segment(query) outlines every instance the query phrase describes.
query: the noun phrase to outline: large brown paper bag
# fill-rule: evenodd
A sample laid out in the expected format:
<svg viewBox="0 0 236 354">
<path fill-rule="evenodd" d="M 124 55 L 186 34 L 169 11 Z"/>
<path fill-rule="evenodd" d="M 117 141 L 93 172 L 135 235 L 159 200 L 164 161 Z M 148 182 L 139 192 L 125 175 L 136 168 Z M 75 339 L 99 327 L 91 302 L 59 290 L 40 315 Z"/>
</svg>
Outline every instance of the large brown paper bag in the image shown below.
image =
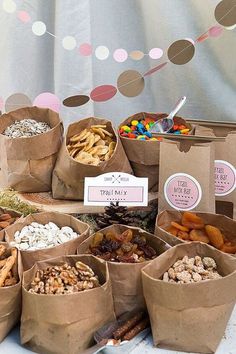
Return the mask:
<svg viewBox="0 0 236 354">
<path fill-rule="evenodd" d="M 69 125 L 67 133 L 61 148 L 53 174 L 52 187 L 53 197 L 59 199 L 64 199 L 83 200 L 84 196 L 84 177 L 95 177 L 101 174 L 109 172 L 119 172 L 132 173 L 132 169 L 126 156 L 119 138 L 113 126 L 111 121 L 104 119 L 90 117 L 79 121 Z M 86 128 L 90 128 L 93 125 L 99 125 L 103 124 L 107 126 L 107 130 L 111 133 L 113 133 L 116 141 L 116 146 L 113 154 L 109 160 L 102 162 L 97 166 L 83 164 L 77 161 L 70 156 L 67 149 L 67 143 L 70 137 L 79 133 Z"/>
<path fill-rule="evenodd" d="M 26 345 L 34 351 L 45 354 L 72 354 L 83 353 L 84 350 L 93 344 L 93 334 L 100 328 L 107 323 L 115 319 L 113 307 L 111 285 L 107 265 L 92 256 L 66 256 L 50 259 L 46 261 L 37 262 L 32 268 L 24 273 L 22 287 L 23 288 L 22 297 L 21 338 L 21 343 Z M 87 290 L 72 294 L 58 295 L 35 294 L 28 292 L 31 283 L 37 270 L 45 269 L 50 266 L 58 265 L 62 265 L 66 262 L 73 266 L 76 261 L 81 261 L 90 266 L 100 279 L 101 286 L 93 289 Z"/>
<path fill-rule="evenodd" d="M 12 217 L 17 218 L 23 218 L 22 214 L 14 210 L 6 208 L 2 208 L 0 205 L 0 217 L 3 214 L 10 214 Z M 4 241 L 5 239 L 5 234 L 6 228 L 2 229 L 1 228 L 0 226 L 0 241 Z"/>
<path fill-rule="evenodd" d="M 177 141 L 163 140 L 160 146 L 160 167 L 158 205 L 159 212 L 168 209 L 191 210 L 197 210 L 214 213 L 215 209 L 214 188 L 214 145 L 210 142 L 197 142 L 193 140 L 185 140 Z"/>
<path fill-rule="evenodd" d="M 116 316 L 118 316 L 125 312 L 141 309 L 146 307 L 142 289 L 141 276 L 141 269 L 151 261 L 147 261 L 140 263 L 119 263 L 107 261 L 112 285 L 112 290 L 114 305 Z M 153 235 L 139 228 L 126 226 L 117 224 L 98 231 L 106 234 L 108 232 L 122 233 L 130 228 L 136 234 L 140 234 L 146 237 L 147 243 L 155 249 L 158 255 L 166 251 L 170 247 L 166 243 Z M 90 253 L 89 247 L 93 239 L 94 235 L 92 235 L 78 247 L 78 254 Z"/>
<path fill-rule="evenodd" d="M 185 241 L 175 236 L 168 232 L 172 222 L 174 221 L 181 224 L 181 220 L 183 212 L 178 211 L 174 210 L 165 210 L 158 215 L 156 220 L 155 233 L 157 236 L 172 246 L 176 245 L 180 243 L 185 243 L 190 241 Z M 199 212 L 195 214 L 203 219 L 205 225 L 211 225 L 220 229 L 225 238 L 229 241 L 236 245 L 236 221 L 229 218 L 224 215 L 209 213 L 203 213 Z"/>
<path fill-rule="evenodd" d="M 198 135 L 224 137 L 225 141 L 215 141 L 215 187 L 216 209 L 216 213 L 224 214 L 232 218 L 236 219 L 236 146 L 236 123 L 216 122 L 201 122 L 200 120 L 199 124 L 204 124 L 201 126 L 196 126 L 196 130 L 195 134 Z"/>
<path fill-rule="evenodd" d="M 160 141 L 144 141 L 120 136 L 120 138 L 127 156 L 129 160 L 135 176 L 140 177 L 148 177 L 149 191 L 156 192 L 158 189 L 159 163 Z M 146 118 L 150 118 L 156 120 L 160 119 L 167 116 L 167 114 L 161 113 L 155 113 L 140 112 L 128 118 L 121 123 L 119 129 L 123 126 L 131 123 L 132 120 L 141 120 Z M 192 131 L 193 128 L 191 124 L 187 123 L 183 118 L 179 117 L 174 117 L 174 122 L 179 125 L 184 124 Z M 169 134 L 172 136 L 174 134 Z"/>
<path fill-rule="evenodd" d="M 12 286 L 4 287 L 0 287 L 0 342 L 4 341 L 3 340 L 17 323 L 19 321 L 21 312 L 21 276 L 22 270 L 20 266 L 20 262 L 19 251 L 16 268 L 17 266 L 18 272 L 19 280 L 17 284 Z M 4 245 L 8 248 L 7 251 L 9 257 L 11 253 L 10 251 L 12 249 L 5 242 L 0 242 L 1 245 Z"/>
<path fill-rule="evenodd" d="M 172 248 L 154 260 L 142 270 L 142 277 L 144 293 L 150 318 L 154 344 L 159 347 L 167 348 L 172 350 L 203 353 L 211 353 L 215 352 L 224 334 L 225 329 L 235 304 L 236 296 L 236 259 L 217 250 L 212 247 L 202 243 L 194 242 L 192 243 L 178 245 Z M 211 257 L 216 261 L 218 272 L 225 277 L 219 279 L 202 281 L 197 283 L 183 284 L 178 284 L 165 282 L 160 279 L 163 275 L 178 259 L 182 259 L 185 255 L 192 257 L 198 255 L 201 257 Z"/>
<path fill-rule="evenodd" d="M 56 160 L 59 149 L 61 145 L 63 129 L 62 123 L 57 113 L 49 109 L 34 107 L 26 107 L 2 115 L 0 121 L 0 185 L 1 188 L 12 188 L 21 192 L 45 192 L 51 190 L 51 185 L 52 173 Z M 50 125 L 51 130 L 45 133 L 36 136 L 24 138 L 10 138 L 2 134 L 5 129 L 16 121 L 22 120 L 27 118 L 32 118 L 38 121 L 46 122 Z"/>
<path fill-rule="evenodd" d="M 33 251 L 20 251 L 22 259 L 23 269 L 26 270 L 32 267 L 36 261 L 44 260 L 58 256 L 67 255 L 72 254 L 70 255 L 76 254 L 77 246 L 82 242 L 88 237 L 90 228 L 89 225 L 77 219 L 70 215 L 56 212 L 43 212 L 29 215 L 23 219 L 19 219 L 15 224 L 7 228 L 5 235 L 5 238 L 8 243 L 14 241 L 14 235 L 16 231 L 21 230 L 25 226 L 30 224 L 33 222 L 37 222 L 43 224 L 50 222 L 50 221 L 54 223 L 59 227 L 68 226 L 72 228 L 76 232 L 80 235 L 76 238 L 56 246 L 48 248 Z"/>
</svg>

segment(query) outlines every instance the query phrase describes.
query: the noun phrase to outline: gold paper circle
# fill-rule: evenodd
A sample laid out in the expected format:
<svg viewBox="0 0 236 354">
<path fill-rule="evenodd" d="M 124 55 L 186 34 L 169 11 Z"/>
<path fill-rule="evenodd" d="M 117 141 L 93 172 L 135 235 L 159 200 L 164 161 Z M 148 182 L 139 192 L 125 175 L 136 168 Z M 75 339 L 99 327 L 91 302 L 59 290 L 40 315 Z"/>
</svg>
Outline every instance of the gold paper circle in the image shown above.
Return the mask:
<svg viewBox="0 0 236 354">
<path fill-rule="evenodd" d="M 188 62 L 192 59 L 194 55 L 195 49 L 194 45 L 189 41 L 187 40 L 178 40 L 171 44 L 171 45 L 168 50 L 167 54 L 170 61 L 175 64 L 180 65 L 186 64 Z"/>
<path fill-rule="evenodd" d="M 236 24 L 236 0 L 223 0 L 216 6 L 215 13 L 215 17 L 217 22 L 221 25 L 225 27 L 230 27 Z"/>
<path fill-rule="evenodd" d="M 32 103 L 29 97 L 26 95 L 22 93 L 15 93 L 8 97 L 5 103 L 5 111 L 8 112 L 13 111 L 17 109 L 27 107 L 31 107 L 32 105 Z"/>
<path fill-rule="evenodd" d="M 145 85 L 143 76 L 138 72 L 134 70 L 127 70 L 122 73 L 118 78 L 117 83 L 117 87 L 120 93 L 128 97 L 134 97 L 139 95 L 143 90 Z"/>
<path fill-rule="evenodd" d="M 134 60 L 138 60 L 137 61 L 142 59 L 144 57 L 144 53 L 141 51 L 138 50 L 130 52 L 129 56 Z"/>
</svg>

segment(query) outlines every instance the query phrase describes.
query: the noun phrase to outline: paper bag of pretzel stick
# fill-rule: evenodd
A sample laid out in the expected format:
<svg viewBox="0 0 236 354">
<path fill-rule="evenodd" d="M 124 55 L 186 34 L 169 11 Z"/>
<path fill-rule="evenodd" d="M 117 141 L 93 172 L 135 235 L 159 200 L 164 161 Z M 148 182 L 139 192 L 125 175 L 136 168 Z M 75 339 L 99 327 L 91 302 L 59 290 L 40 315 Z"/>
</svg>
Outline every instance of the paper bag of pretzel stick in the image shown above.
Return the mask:
<svg viewBox="0 0 236 354">
<path fill-rule="evenodd" d="M 60 151 L 56 165 L 53 174 L 52 187 L 53 197 L 59 199 L 66 199 L 83 200 L 84 194 L 84 177 L 94 177 L 107 172 L 121 172 L 132 173 L 132 169 L 126 156 L 119 138 L 110 120 L 93 118 L 84 119 L 70 125 Z"/>
<path fill-rule="evenodd" d="M 30 270 L 24 272 L 23 279 L 21 330 L 21 343 L 37 352 L 47 354 L 72 354 L 83 353 L 85 349 L 93 344 L 93 336 L 95 332 L 106 324 L 115 319 L 113 308 L 111 285 L 107 265 L 103 262 L 90 255 L 83 256 L 63 256 L 54 258 L 36 263 Z"/>
<path fill-rule="evenodd" d="M 16 324 L 20 318 L 21 308 L 21 278 L 19 264 L 18 253 L 16 248 L 10 248 L 8 244 L 1 242 L 0 245 L 0 343 L 5 338 L 10 331 Z"/>
</svg>

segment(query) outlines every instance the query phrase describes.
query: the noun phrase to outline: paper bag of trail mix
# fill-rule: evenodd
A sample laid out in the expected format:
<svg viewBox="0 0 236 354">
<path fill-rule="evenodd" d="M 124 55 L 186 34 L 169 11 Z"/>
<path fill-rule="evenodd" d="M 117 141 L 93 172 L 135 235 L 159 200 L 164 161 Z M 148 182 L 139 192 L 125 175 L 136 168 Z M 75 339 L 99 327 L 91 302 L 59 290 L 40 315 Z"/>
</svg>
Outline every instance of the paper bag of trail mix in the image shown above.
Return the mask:
<svg viewBox="0 0 236 354">
<path fill-rule="evenodd" d="M 20 192 L 45 192 L 51 190 L 52 173 L 56 160 L 59 149 L 61 145 L 63 132 L 63 126 L 58 114 L 50 109 L 34 107 L 26 107 L 2 115 L 0 121 L 0 188 L 12 188 Z M 38 122 L 45 122 L 51 129 L 43 133 L 38 133 L 45 130 L 43 128 L 38 131 L 35 126 L 29 127 L 31 123 L 27 123 L 27 128 L 22 126 L 13 128 L 12 125 L 25 119 L 32 119 Z M 19 137 L 19 129 L 21 135 L 30 129 L 32 136 L 23 137 Z M 9 135 L 3 135 L 7 133 Z"/>
<path fill-rule="evenodd" d="M 156 192 L 158 189 L 159 165 L 160 141 L 156 140 L 143 140 L 133 139 L 126 137 L 120 136 L 121 141 L 123 145 L 125 152 L 129 160 L 135 176 L 140 177 L 147 177 L 149 184 L 149 191 Z M 140 112 L 128 118 L 121 123 L 119 129 L 123 126 L 130 125 L 133 120 L 140 121 L 149 118 L 154 120 L 158 120 L 162 118 L 167 116 L 167 114 L 161 113 L 155 113 Z M 193 126 L 185 121 L 183 118 L 175 116 L 174 119 L 174 123 L 178 125 L 186 125 L 186 127 L 190 129 L 191 133 L 193 130 Z"/>
<path fill-rule="evenodd" d="M 236 221 L 223 215 L 217 214 L 196 212 L 198 213 L 185 212 L 174 210 L 165 210 L 158 215 L 156 220 L 155 233 L 157 236 L 172 246 L 182 243 L 193 241 L 205 242 L 222 251 L 236 256 Z M 179 227 L 179 230 L 175 227 Z M 180 230 L 182 225 L 182 231 Z"/>
<path fill-rule="evenodd" d="M 52 189 L 53 197 L 59 199 L 64 199 L 83 200 L 84 194 L 84 177 L 94 177 L 109 172 L 119 172 L 132 173 L 132 169 L 126 156 L 119 138 L 113 126 L 111 121 L 104 119 L 90 117 L 71 124 L 68 128 L 67 133 L 61 148 L 55 168 L 53 172 Z"/>
<path fill-rule="evenodd" d="M 214 168 L 215 172 L 215 187 L 216 209 L 217 213 L 226 215 L 232 218 L 236 219 L 236 146 L 236 124 L 227 122 L 207 122 L 199 121 L 200 126 L 196 126 L 196 130 L 195 134 L 201 136 L 211 136 L 224 137 L 225 141 L 215 141 L 215 164 Z"/>
<path fill-rule="evenodd" d="M 47 354 L 72 354 L 83 353 L 84 350 L 93 344 L 93 336 L 96 331 L 109 322 L 115 320 L 113 306 L 111 285 L 107 265 L 94 257 L 86 255 L 84 256 L 64 256 L 38 262 L 29 270 L 23 273 L 23 282 L 21 328 L 21 343 L 36 352 Z M 41 288 L 43 285 L 44 293 L 39 289 L 38 280 L 42 271 L 49 267 L 62 266 L 66 263 L 69 265 L 63 267 L 65 271 L 57 270 L 56 279 L 52 282 L 45 285 L 41 283 Z M 82 262 L 91 268 L 94 273 L 93 279 L 89 281 L 80 281 L 80 274 L 83 279 L 91 278 L 91 271 L 77 266 L 77 262 Z M 67 281 L 65 277 L 72 273 L 68 266 L 75 267 L 76 275 L 72 274 L 73 286 L 71 286 L 71 281 Z M 98 277 L 99 285 L 94 277 Z M 82 291 L 74 292 L 77 288 Z"/>
<path fill-rule="evenodd" d="M 137 310 L 146 307 L 142 289 L 141 276 L 141 269 L 154 258 L 164 252 L 169 248 L 168 244 L 157 237 L 139 228 L 120 225 L 112 225 L 92 235 L 81 244 L 77 249 L 78 254 L 92 253 L 98 257 L 107 261 L 112 285 L 112 291 L 116 317 L 127 311 Z"/>
<path fill-rule="evenodd" d="M 182 140 L 178 141 L 164 140 L 160 146 L 160 169 L 159 184 L 158 207 L 159 212 L 167 209 L 188 210 L 198 210 L 204 212 L 215 212 L 214 185 L 214 146 L 212 142 L 199 142 L 192 140 Z"/>
<path fill-rule="evenodd" d="M 22 261 L 23 269 L 26 270 L 32 267 L 35 262 L 59 256 L 71 254 L 71 255 L 76 254 L 77 247 L 88 237 L 90 228 L 89 225 L 77 219 L 70 215 L 56 212 L 44 212 L 40 213 L 32 214 L 20 220 L 6 229 L 5 238 L 7 242 L 20 250 Z M 43 225 L 47 225 L 44 228 Z"/>
<path fill-rule="evenodd" d="M 21 312 L 21 277 L 22 269 L 20 265 L 20 259 L 17 250 L 12 248 L 5 242 L 0 242 L 0 342 L 4 341 L 3 340 L 17 323 L 19 321 Z"/>
<path fill-rule="evenodd" d="M 159 347 L 178 351 L 204 353 L 214 353 L 216 350 L 225 332 L 226 326 L 234 307 L 236 298 L 236 259 L 217 250 L 203 243 L 194 242 L 178 245 L 170 249 L 166 252 L 155 259 L 148 265 L 142 269 L 142 278 L 144 294 L 150 319 L 153 337 L 154 345 Z M 183 271 L 183 269 L 190 269 L 194 271 L 194 282 L 187 283 L 192 277 L 188 270 Z M 187 260 L 185 256 L 192 258 L 196 256 L 203 258 L 203 261 L 196 258 L 194 264 L 191 259 Z M 184 256 L 185 262 L 178 262 L 178 270 L 173 266 L 176 261 L 183 259 Z M 175 282 L 179 280 L 170 281 L 170 279 L 183 279 L 178 283 Z M 161 280 L 165 273 L 165 281 Z M 209 257 L 214 260 L 206 259 L 203 257 Z M 167 277 L 166 272 L 171 268 Z M 215 273 L 217 271 L 221 277 Z M 210 278 L 210 280 L 202 280 Z"/>
<path fill-rule="evenodd" d="M 13 224 L 14 223 L 20 218 L 22 217 L 22 214 L 14 210 L 6 208 L 2 208 L 0 205 L 0 241 L 4 241 L 5 239 L 5 234 L 6 228 Z"/>
</svg>

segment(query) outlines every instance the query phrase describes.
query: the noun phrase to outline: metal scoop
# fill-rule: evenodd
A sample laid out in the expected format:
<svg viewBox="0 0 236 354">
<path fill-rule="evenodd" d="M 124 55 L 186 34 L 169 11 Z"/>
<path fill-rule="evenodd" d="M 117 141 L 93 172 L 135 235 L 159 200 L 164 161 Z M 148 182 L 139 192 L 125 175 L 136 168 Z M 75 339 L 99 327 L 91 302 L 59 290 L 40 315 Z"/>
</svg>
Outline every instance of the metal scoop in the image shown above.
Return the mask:
<svg viewBox="0 0 236 354">
<path fill-rule="evenodd" d="M 174 108 L 168 116 L 159 120 L 156 122 L 154 124 L 149 130 L 150 133 L 168 133 L 173 127 L 174 123 L 173 118 L 186 102 L 186 96 L 183 96 L 176 104 Z"/>
</svg>

